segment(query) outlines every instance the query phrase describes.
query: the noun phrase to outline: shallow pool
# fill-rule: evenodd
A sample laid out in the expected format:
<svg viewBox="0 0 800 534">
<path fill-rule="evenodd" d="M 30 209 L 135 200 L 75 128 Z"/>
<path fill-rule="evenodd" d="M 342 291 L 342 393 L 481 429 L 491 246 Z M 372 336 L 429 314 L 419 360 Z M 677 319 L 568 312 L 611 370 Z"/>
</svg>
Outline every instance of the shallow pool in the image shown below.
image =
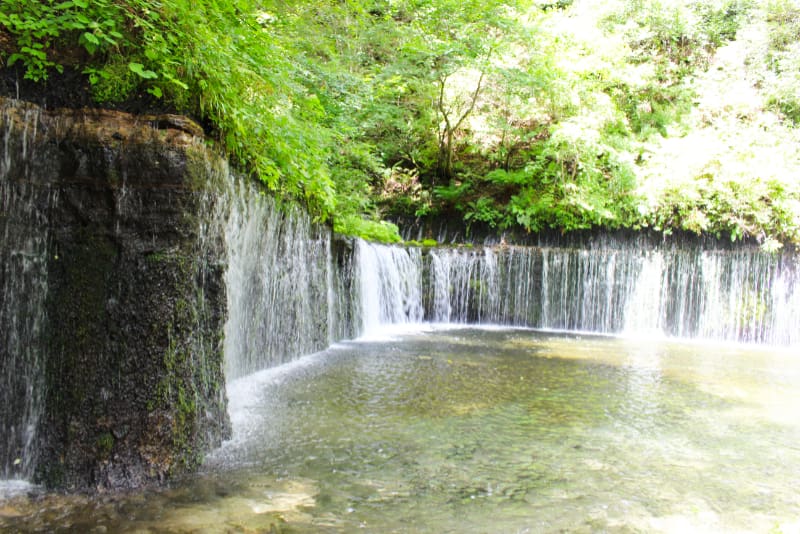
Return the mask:
<svg viewBox="0 0 800 534">
<path fill-rule="evenodd" d="M 800 532 L 800 356 L 789 350 L 747 346 L 686 343 L 653 339 L 636 340 L 520 330 L 435 327 L 382 340 L 346 343 L 284 367 L 263 372 L 229 384 L 235 438 L 209 457 L 202 473 L 164 490 L 95 498 L 41 494 L 8 496 L 0 502 L 0 530 L 100 532 L 502 532 Z"/>
</svg>

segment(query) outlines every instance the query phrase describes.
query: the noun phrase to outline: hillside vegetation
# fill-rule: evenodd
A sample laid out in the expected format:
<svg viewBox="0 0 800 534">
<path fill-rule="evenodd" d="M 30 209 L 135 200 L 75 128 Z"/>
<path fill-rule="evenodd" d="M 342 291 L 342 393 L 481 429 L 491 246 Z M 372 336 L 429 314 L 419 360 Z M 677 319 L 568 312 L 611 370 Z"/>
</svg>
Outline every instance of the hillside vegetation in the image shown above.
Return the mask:
<svg viewBox="0 0 800 534">
<path fill-rule="evenodd" d="M 337 231 L 387 241 L 399 240 L 396 227 L 382 220 L 402 216 L 459 218 L 465 225 L 528 231 L 631 228 L 694 232 L 733 239 L 754 238 L 769 251 L 800 242 L 800 39 L 800 0 L 537 0 L 390 0 L 301 2 L 292 0 L 0 0 L 0 58 L 10 72 L 44 86 L 73 72 L 81 75 L 96 105 L 114 105 L 135 100 L 189 114 L 201 120 L 239 167 L 257 177 L 279 196 L 301 200 L 319 220 L 330 220 Z"/>
</svg>

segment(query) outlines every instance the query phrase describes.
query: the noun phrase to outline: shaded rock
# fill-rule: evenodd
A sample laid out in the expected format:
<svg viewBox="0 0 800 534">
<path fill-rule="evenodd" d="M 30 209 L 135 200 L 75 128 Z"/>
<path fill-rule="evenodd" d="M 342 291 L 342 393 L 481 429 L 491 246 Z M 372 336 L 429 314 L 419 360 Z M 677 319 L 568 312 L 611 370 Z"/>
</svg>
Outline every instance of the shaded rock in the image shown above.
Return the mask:
<svg viewBox="0 0 800 534">
<path fill-rule="evenodd" d="M 136 116 L 120 112 L 97 110 L 47 110 L 17 101 L 0 99 L 0 140 L 5 140 L 0 166 L 0 182 L 5 198 L 26 197 L 30 217 L 0 214 L 8 233 L 46 236 L 43 273 L 46 289 L 44 324 L 37 331 L 45 393 L 39 424 L 35 480 L 55 488 L 123 488 L 159 481 L 194 468 L 205 453 L 229 434 L 222 371 L 222 330 L 225 313 L 221 236 L 210 235 L 202 216 L 214 210 L 214 189 L 220 161 L 204 147 L 201 128 L 190 120 L 172 115 Z M 0 353 L 9 362 L 12 355 Z"/>
</svg>

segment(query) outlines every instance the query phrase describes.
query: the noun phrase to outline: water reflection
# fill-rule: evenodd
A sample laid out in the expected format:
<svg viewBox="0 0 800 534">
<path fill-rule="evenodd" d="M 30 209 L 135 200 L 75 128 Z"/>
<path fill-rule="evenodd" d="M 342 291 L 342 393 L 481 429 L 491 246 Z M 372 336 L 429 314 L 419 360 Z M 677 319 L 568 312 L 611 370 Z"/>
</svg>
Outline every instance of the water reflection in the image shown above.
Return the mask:
<svg viewBox="0 0 800 534">
<path fill-rule="evenodd" d="M 167 490 L 106 498 L 44 496 L 6 499 L 0 507 L 0 528 L 25 531 L 234 532 L 478 532 L 634 531 L 789 532 L 798 530 L 800 444 L 800 362 L 789 353 L 757 348 L 549 334 L 518 330 L 464 328 L 403 335 L 401 339 L 345 344 L 290 366 L 255 375 L 232 385 L 231 397 L 237 437 L 209 458 L 204 472 Z"/>
</svg>

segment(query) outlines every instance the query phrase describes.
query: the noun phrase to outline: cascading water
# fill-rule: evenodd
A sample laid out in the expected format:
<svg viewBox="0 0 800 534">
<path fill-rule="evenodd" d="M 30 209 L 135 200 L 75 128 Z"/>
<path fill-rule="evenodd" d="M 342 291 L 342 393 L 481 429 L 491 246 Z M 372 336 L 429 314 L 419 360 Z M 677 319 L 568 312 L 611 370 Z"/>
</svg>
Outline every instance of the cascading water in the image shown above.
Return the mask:
<svg viewBox="0 0 800 534">
<path fill-rule="evenodd" d="M 392 246 L 375 246 L 359 240 L 356 252 L 358 265 L 357 275 L 360 289 L 361 325 L 363 332 L 370 332 L 380 325 L 419 322 L 423 320 L 421 267 L 420 250 L 408 249 Z"/>
<path fill-rule="evenodd" d="M 43 401 L 43 331 L 47 290 L 47 207 L 53 204 L 55 192 L 45 185 L 31 181 L 31 164 L 35 161 L 32 146 L 37 133 L 38 109 L 17 108 L 10 103 L 0 111 L 0 133 L 3 145 L 0 163 L 0 287 L 3 297 L 0 307 L 0 479 L 29 478 L 36 464 L 36 432 Z M 15 123 L 9 113 L 23 114 L 23 131 L 13 131 Z"/>
<path fill-rule="evenodd" d="M 776 257 L 744 251 L 733 251 L 722 253 L 703 253 L 699 260 L 699 275 L 704 281 L 705 290 L 700 297 L 698 307 L 701 311 L 698 315 L 696 336 L 707 338 L 733 339 L 756 343 L 797 344 L 800 340 L 800 266 L 796 257 L 786 256 Z"/>
<path fill-rule="evenodd" d="M 362 291 L 377 296 L 371 312 L 376 324 L 422 320 L 437 322 L 504 324 L 548 329 L 634 335 L 657 335 L 787 345 L 800 343 L 800 266 L 795 255 L 778 256 L 747 249 L 733 251 L 665 248 L 651 250 L 622 242 L 615 247 L 591 248 L 525 247 L 445 248 L 426 251 L 361 243 L 359 250 L 360 271 L 370 280 L 362 279 Z M 420 292 L 423 309 L 409 313 L 407 302 L 418 302 Z"/>
<path fill-rule="evenodd" d="M 313 223 L 308 215 L 298 207 L 278 208 L 273 200 L 259 193 L 255 186 L 230 178 L 225 201 L 220 203 L 227 219 L 225 234 L 228 262 L 226 278 L 229 317 L 225 327 L 226 376 L 229 380 L 321 350 L 336 340 L 352 336 L 351 317 L 358 312 L 351 309 L 351 302 L 343 296 L 348 289 L 351 268 L 345 254 L 335 255 L 329 230 Z"/>
<path fill-rule="evenodd" d="M 462 252 L 456 249 L 433 250 L 429 253 L 430 275 L 428 279 L 431 294 L 428 317 L 435 322 L 457 322 L 462 323 L 471 320 L 478 322 L 496 322 L 495 312 L 498 308 L 499 298 L 496 256 L 490 250 Z"/>
</svg>

